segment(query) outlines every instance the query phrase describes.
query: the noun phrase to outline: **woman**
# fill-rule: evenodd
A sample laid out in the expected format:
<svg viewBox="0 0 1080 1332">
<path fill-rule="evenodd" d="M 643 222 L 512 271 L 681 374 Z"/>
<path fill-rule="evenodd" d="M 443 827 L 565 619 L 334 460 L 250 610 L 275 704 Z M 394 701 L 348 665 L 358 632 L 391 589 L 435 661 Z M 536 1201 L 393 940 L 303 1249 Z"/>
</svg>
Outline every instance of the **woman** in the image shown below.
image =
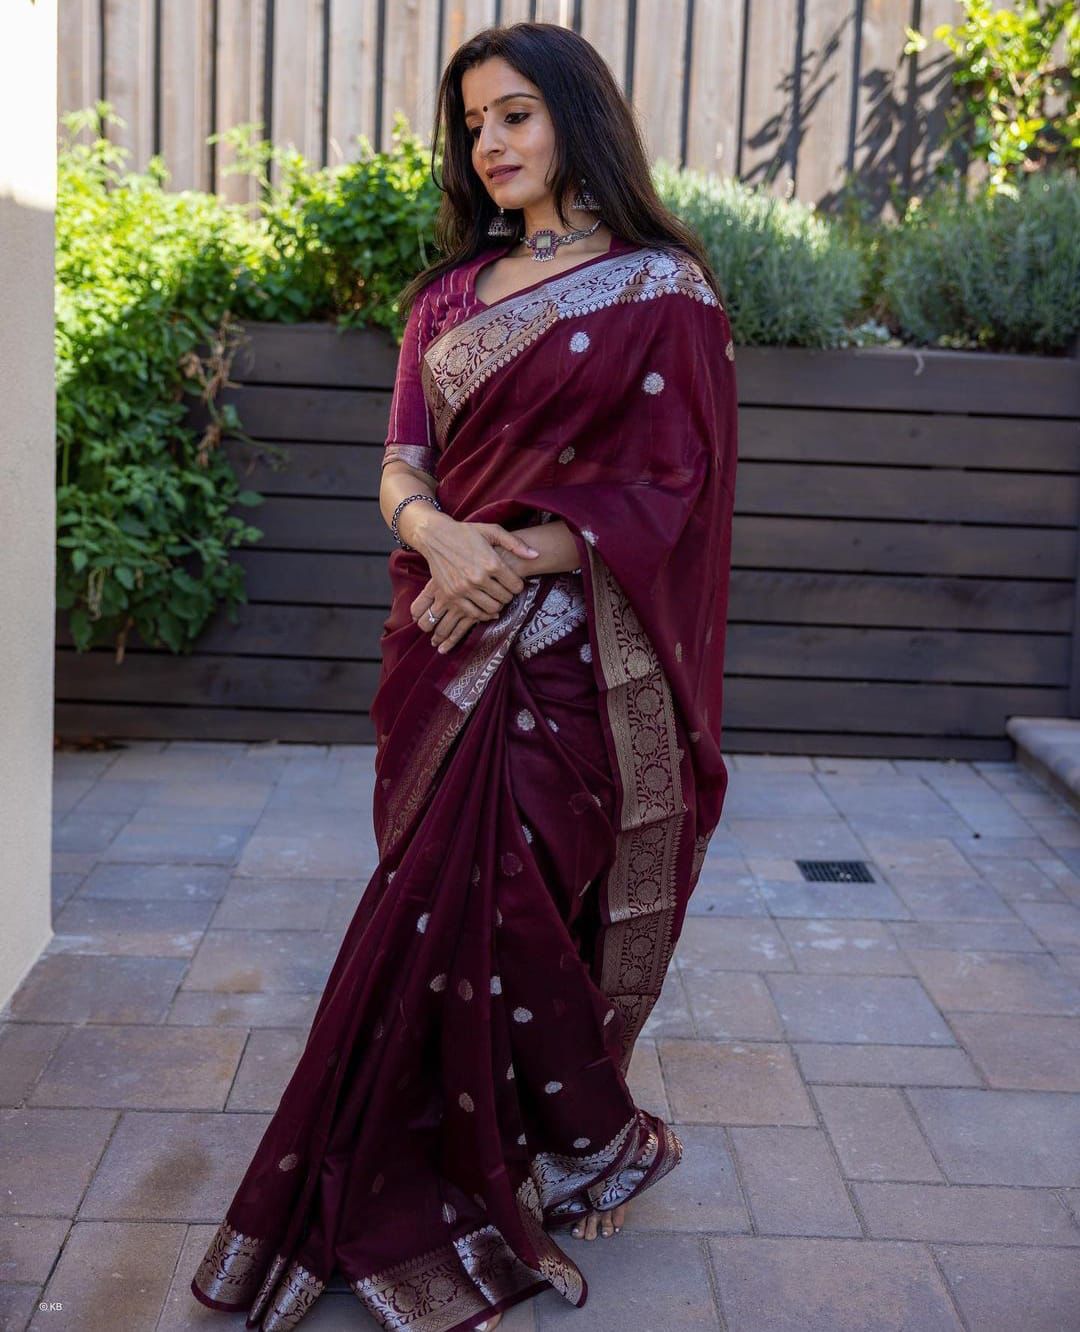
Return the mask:
<svg viewBox="0 0 1080 1332">
<path fill-rule="evenodd" d="M 191 1286 L 211 1308 L 248 1311 L 248 1326 L 274 1332 L 295 1327 L 337 1269 L 382 1327 L 428 1332 L 494 1329 L 504 1309 L 551 1286 L 579 1307 L 588 1295 L 583 1273 L 551 1234 L 564 1225 L 585 1239 L 618 1231 L 630 1200 L 673 1168 L 683 1151 L 675 1132 L 633 1102 L 624 1078 L 637 1035 L 657 998 L 727 785 L 719 741 L 731 515 L 736 459 L 735 389 L 729 326 L 699 242 L 658 203 L 631 113 L 597 52 L 570 30 L 526 23 L 483 31 L 454 54 L 441 83 L 434 143 L 446 124 L 440 261 L 405 289 L 409 310 L 384 454 L 380 504 L 400 547 L 389 558 L 393 599 L 382 637 L 382 672 L 371 710 L 377 741 L 374 815 L 380 858 L 338 954 L 296 1071 Z"/>
</svg>

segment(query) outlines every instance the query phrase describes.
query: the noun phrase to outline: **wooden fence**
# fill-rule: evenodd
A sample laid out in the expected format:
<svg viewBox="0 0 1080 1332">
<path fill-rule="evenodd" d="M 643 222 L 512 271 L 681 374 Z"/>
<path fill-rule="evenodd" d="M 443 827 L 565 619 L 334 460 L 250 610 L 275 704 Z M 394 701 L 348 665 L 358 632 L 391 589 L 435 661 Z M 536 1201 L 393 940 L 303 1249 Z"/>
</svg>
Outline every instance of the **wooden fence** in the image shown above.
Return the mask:
<svg viewBox="0 0 1080 1332">
<path fill-rule="evenodd" d="M 740 440 L 724 710 L 726 751 L 1008 758 L 1013 750 L 1004 725 L 1011 715 L 1080 715 L 1080 656 L 1076 617 L 1080 464 L 1080 381 L 1076 360 L 910 350 L 827 351 L 739 349 Z M 264 506 L 242 512 L 266 537 L 241 553 L 250 599 L 235 628 L 221 615 L 188 658 L 149 649 L 135 641 L 119 667 L 108 648 L 79 656 L 59 625 L 56 686 L 58 734 L 369 742 L 368 706 L 378 673 L 378 638 L 388 610 L 390 537 L 377 506 L 379 471 L 397 350 L 380 332 L 264 325 L 233 365 L 241 386 L 229 392 L 251 436 L 287 446 L 291 465 L 277 472 L 235 440 L 228 445 L 246 485 L 268 496 Z"/>
<path fill-rule="evenodd" d="M 952 55 L 938 42 L 916 57 L 903 56 L 907 24 L 929 34 L 938 23 L 959 21 L 959 0 L 61 0 L 58 109 L 65 112 L 107 98 L 128 124 L 113 136 L 132 150 L 132 164 L 140 167 L 157 151 L 172 171 L 172 187 L 217 190 L 231 199 L 249 199 L 252 183 L 225 175 L 226 149 L 205 144 L 208 134 L 245 122 L 261 122 L 275 143 L 293 143 L 314 162 L 333 163 L 355 156 L 355 137 L 362 132 L 377 149 L 388 146 L 394 112 L 401 109 L 421 138 L 429 138 L 439 75 L 456 47 L 485 25 L 530 20 L 559 23 L 580 32 L 600 51 L 636 108 L 651 158 L 744 178 L 828 208 L 849 171 L 857 173 L 870 201 L 883 205 L 891 181 L 906 191 L 921 189 L 938 156 Z"/>
</svg>

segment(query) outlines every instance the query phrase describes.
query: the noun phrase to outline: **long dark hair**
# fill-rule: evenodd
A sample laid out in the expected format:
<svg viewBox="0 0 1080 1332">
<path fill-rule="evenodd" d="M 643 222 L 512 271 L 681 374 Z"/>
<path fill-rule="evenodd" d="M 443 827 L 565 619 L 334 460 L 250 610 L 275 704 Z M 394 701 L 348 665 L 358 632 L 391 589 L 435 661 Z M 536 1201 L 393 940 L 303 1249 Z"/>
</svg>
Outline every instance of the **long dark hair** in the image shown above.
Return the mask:
<svg viewBox="0 0 1080 1332">
<path fill-rule="evenodd" d="M 634 112 L 601 56 L 589 42 L 569 28 L 547 23 L 522 22 L 483 29 L 456 49 L 443 73 L 437 97 L 432 146 L 432 177 L 443 196 L 435 225 L 435 241 L 443 257 L 423 270 L 403 289 L 398 299 L 404 315 L 427 282 L 494 245 L 486 233 L 496 207 L 472 165 L 472 139 L 465 121 L 461 79 L 465 71 L 489 58 L 500 57 L 541 91 L 554 126 L 556 145 L 552 190 L 560 220 L 569 228 L 562 203 L 584 176 L 599 205 L 600 216 L 614 234 L 633 244 L 683 252 L 694 259 L 719 298 L 719 285 L 699 238 L 658 199 Z M 507 210 L 506 215 L 519 239 L 523 228 L 522 210 Z M 442 181 L 435 175 L 435 159 L 442 150 Z"/>
</svg>

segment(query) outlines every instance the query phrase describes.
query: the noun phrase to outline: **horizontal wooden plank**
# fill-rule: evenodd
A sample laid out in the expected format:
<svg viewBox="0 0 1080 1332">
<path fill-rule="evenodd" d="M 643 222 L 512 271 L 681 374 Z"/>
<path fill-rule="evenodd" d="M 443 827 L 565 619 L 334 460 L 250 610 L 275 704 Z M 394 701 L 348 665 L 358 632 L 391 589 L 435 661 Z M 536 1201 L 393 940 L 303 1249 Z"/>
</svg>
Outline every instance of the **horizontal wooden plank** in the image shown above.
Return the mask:
<svg viewBox="0 0 1080 1332">
<path fill-rule="evenodd" d="M 291 602 L 309 605 L 386 607 L 390 605 L 391 591 L 387 557 L 381 554 L 369 555 L 262 550 L 252 546 L 236 552 L 235 559 L 245 570 L 246 589 L 249 600 Z"/>
<path fill-rule="evenodd" d="M 357 444 L 382 444 L 386 440 L 391 398 L 390 390 L 301 387 L 247 386 L 241 385 L 223 390 L 218 405 L 232 405 L 237 411 L 243 431 L 253 439 L 271 441 L 324 441 Z M 189 410 L 189 418 L 196 427 L 207 420 L 205 411 L 196 404 Z"/>
<path fill-rule="evenodd" d="M 995 738 L 938 736 L 906 736 L 817 732 L 795 733 L 778 731 L 731 728 L 724 731 L 722 745 L 724 755 L 753 754 L 786 755 L 804 755 L 810 757 L 856 757 L 902 759 L 947 759 L 961 761 L 1011 761 L 1016 749 L 1009 737 Z"/>
<path fill-rule="evenodd" d="M 732 536 L 732 559 L 734 566 L 800 570 L 834 570 L 852 572 L 1050 579 L 1073 579 L 1077 556 L 1076 529 L 1011 527 L 976 528 L 950 524 L 861 521 L 833 518 L 776 517 L 735 512 Z"/>
<path fill-rule="evenodd" d="M 349 552 L 389 555 L 395 544 L 376 501 L 318 497 L 271 496 L 257 508 L 245 510 L 248 520 L 264 534 L 260 546 L 264 548 Z"/>
<path fill-rule="evenodd" d="M 154 704 L 161 702 L 255 708 L 346 711 L 352 708 L 366 711 L 379 675 L 378 663 L 294 658 L 197 655 L 175 656 L 171 653 L 150 651 L 127 654 L 124 662 L 117 666 L 111 651 L 95 649 L 87 653 L 61 649 L 56 654 L 55 691 L 58 701 L 97 701 Z"/>
<path fill-rule="evenodd" d="M 278 442 L 271 445 L 274 450 L 281 449 L 286 456 L 281 460 L 265 446 L 253 445 L 237 439 L 226 439 L 223 447 L 244 487 L 266 495 L 283 494 L 322 497 L 379 499 L 383 443 L 353 444 L 314 442 Z"/>
<path fill-rule="evenodd" d="M 90 702 L 59 702 L 54 711 L 54 731 L 61 742 L 72 742 L 85 737 L 109 737 L 117 739 L 280 741 L 315 743 L 374 744 L 374 728 L 366 712 L 309 712 L 301 710 L 281 711 L 240 708 L 183 707 L 164 704 L 136 705 Z"/>
<path fill-rule="evenodd" d="M 733 621 L 828 625 L 963 629 L 1066 634 L 1072 631 L 1073 593 L 1070 583 L 949 578 L 803 573 L 737 569 L 731 573 L 729 619 Z"/>
<path fill-rule="evenodd" d="M 1047 357 L 925 349 L 880 347 L 824 350 L 741 346 L 735 358 L 740 405 L 825 407 L 882 411 L 957 413 L 963 415 L 1080 419 L 1080 361 L 1070 357 Z"/>
<path fill-rule="evenodd" d="M 724 725 L 744 729 L 774 728 L 792 733 L 804 729 L 837 732 L 871 732 L 875 734 L 978 736 L 997 737 L 1005 734 L 1005 721 L 1012 715 L 1055 717 L 1067 715 L 1068 691 L 1064 689 L 993 686 L 918 684 L 859 681 L 828 681 L 733 676 L 725 678 Z"/>
<path fill-rule="evenodd" d="M 857 411 L 742 405 L 739 414 L 739 461 L 751 459 L 815 463 L 822 462 L 985 469 L 1013 472 L 1080 472 L 1080 431 L 1073 420 L 1042 420 L 1034 430 L 1028 421 L 1014 417 L 964 416 L 911 412 Z"/>
<path fill-rule="evenodd" d="M 965 471 L 961 469 L 858 466 L 824 463 L 816 464 L 750 461 L 740 460 L 736 478 L 735 504 L 737 512 L 887 520 L 911 520 L 1074 528 L 1080 508 L 1080 475 Z M 992 535 L 975 529 L 966 536 L 968 541 L 992 540 Z"/>
<path fill-rule="evenodd" d="M 231 379 L 251 384 L 302 385 L 347 388 L 385 388 L 393 383 L 399 355 L 398 345 L 390 333 L 380 328 L 344 329 L 329 323 L 274 324 L 250 322 L 242 326 L 247 342 L 237 353 L 232 364 Z"/>
<path fill-rule="evenodd" d="M 813 625 L 799 626 L 732 623 L 727 634 L 725 669 L 731 675 L 795 678 L 799 680 L 830 679 L 1068 687 L 1071 667 L 1070 636 L 1061 635 L 953 632 L 947 630 L 873 629 Z"/>
</svg>

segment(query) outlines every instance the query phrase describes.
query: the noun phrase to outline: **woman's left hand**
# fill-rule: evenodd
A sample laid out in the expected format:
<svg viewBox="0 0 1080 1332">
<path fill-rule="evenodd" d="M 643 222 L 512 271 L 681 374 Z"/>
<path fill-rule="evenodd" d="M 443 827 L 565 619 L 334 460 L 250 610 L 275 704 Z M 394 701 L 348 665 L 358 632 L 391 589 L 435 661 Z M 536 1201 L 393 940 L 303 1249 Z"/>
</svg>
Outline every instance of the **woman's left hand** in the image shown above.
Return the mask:
<svg viewBox="0 0 1080 1332">
<path fill-rule="evenodd" d="M 422 631 L 431 635 L 432 645 L 444 654 L 452 649 L 476 623 L 497 618 L 493 612 L 483 616 L 473 616 L 448 609 L 436 592 L 434 579 L 430 577 L 424 587 L 411 604 L 410 611 L 412 617 Z M 433 624 L 427 613 L 429 608 L 439 620 Z"/>
</svg>

